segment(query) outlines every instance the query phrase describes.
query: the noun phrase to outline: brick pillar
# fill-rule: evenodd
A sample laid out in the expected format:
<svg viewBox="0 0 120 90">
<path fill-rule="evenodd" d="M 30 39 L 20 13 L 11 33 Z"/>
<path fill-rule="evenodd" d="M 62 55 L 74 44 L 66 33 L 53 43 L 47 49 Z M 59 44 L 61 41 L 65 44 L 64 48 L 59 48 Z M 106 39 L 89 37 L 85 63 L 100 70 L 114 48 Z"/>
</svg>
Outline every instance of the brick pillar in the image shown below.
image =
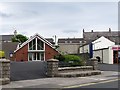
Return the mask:
<svg viewBox="0 0 120 90">
<path fill-rule="evenodd" d="M 93 66 L 93 70 L 97 70 L 98 68 L 98 60 L 94 58 L 91 58 L 89 61 L 90 66 Z"/>
<path fill-rule="evenodd" d="M 49 77 L 53 77 L 57 76 L 58 72 L 58 64 L 59 60 L 55 59 L 49 59 L 47 62 L 47 76 Z"/>
<path fill-rule="evenodd" d="M 0 85 L 9 84 L 10 82 L 10 60 L 2 59 L 0 59 Z"/>
</svg>

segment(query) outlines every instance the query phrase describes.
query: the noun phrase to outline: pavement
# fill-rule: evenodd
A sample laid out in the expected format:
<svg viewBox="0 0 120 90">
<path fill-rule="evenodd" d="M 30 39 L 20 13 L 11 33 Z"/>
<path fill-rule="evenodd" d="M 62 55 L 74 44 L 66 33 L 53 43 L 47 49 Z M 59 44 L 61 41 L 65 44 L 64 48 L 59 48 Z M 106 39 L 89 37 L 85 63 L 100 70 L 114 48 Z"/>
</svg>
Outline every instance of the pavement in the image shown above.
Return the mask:
<svg viewBox="0 0 120 90">
<path fill-rule="evenodd" d="M 63 77 L 59 78 L 58 77 L 54 78 L 43 78 L 31 80 L 14 81 L 13 80 L 10 84 L 6 85 L 2 85 L 2 88 L 65 88 L 70 87 L 74 85 L 79 85 L 95 82 L 99 82 L 109 80 L 113 80 L 118 78 L 118 72 L 116 71 L 102 71 L 102 74 L 100 75 L 90 76 L 86 77 L 82 77 L 66 78 L 61 78 Z"/>
</svg>

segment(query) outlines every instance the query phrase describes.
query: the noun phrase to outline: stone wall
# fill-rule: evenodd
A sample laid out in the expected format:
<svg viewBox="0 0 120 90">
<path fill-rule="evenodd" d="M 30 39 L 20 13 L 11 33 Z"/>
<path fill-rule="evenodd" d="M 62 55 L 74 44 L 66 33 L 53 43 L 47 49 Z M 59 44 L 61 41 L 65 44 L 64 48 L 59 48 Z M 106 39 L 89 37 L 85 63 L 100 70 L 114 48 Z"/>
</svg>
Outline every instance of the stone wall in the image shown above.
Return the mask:
<svg viewBox="0 0 120 90">
<path fill-rule="evenodd" d="M 92 58 L 88 60 L 87 61 L 86 65 L 93 66 L 93 70 L 98 70 L 98 60 L 94 58 Z"/>
<path fill-rule="evenodd" d="M 47 76 L 50 77 L 54 77 L 59 76 L 59 73 L 62 73 L 66 72 L 64 73 L 68 72 L 79 71 L 79 72 L 86 71 L 93 71 L 98 69 L 98 60 L 96 59 L 87 60 L 90 62 L 88 64 L 87 62 L 88 66 L 84 66 L 74 67 L 66 67 L 58 68 L 58 63 L 59 61 L 55 59 L 51 59 L 47 61 Z"/>
<path fill-rule="evenodd" d="M 55 59 L 51 59 L 47 60 L 47 76 L 49 77 L 53 77 L 57 76 L 58 72 L 58 63 L 59 61 Z"/>
<path fill-rule="evenodd" d="M 0 85 L 9 84 L 10 82 L 10 60 L 2 59 L 0 59 Z"/>
</svg>

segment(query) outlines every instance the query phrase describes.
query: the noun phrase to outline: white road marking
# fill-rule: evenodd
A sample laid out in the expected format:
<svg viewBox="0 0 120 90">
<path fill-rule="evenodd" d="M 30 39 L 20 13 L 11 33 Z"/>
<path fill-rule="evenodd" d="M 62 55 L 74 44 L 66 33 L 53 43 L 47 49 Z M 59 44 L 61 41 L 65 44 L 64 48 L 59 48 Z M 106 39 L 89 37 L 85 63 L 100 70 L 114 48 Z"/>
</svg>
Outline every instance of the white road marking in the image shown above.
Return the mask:
<svg viewBox="0 0 120 90">
<path fill-rule="evenodd" d="M 120 80 L 120 79 L 115 79 L 113 80 L 109 80 L 100 82 L 94 83 L 95 82 L 91 83 L 83 84 L 79 85 L 69 86 L 63 87 L 66 88 L 74 88 L 86 86 L 98 84 L 104 83 L 113 82 L 119 80 Z"/>
</svg>

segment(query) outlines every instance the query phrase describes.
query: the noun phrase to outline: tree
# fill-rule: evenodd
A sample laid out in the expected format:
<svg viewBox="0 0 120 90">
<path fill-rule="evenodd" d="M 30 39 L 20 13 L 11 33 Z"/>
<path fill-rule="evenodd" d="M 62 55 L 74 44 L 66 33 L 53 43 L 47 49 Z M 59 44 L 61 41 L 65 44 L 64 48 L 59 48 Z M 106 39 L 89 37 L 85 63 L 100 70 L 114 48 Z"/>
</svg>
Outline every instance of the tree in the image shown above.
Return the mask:
<svg viewBox="0 0 120 90">
<path fill-rule="evenodd" d="M 25 36 L 21 34 L 19 34 L 17 35 L 12 38 L 12 42 L 17 42 L 22 43 L 28 40 L 29 39 Z"/>
</svg>

